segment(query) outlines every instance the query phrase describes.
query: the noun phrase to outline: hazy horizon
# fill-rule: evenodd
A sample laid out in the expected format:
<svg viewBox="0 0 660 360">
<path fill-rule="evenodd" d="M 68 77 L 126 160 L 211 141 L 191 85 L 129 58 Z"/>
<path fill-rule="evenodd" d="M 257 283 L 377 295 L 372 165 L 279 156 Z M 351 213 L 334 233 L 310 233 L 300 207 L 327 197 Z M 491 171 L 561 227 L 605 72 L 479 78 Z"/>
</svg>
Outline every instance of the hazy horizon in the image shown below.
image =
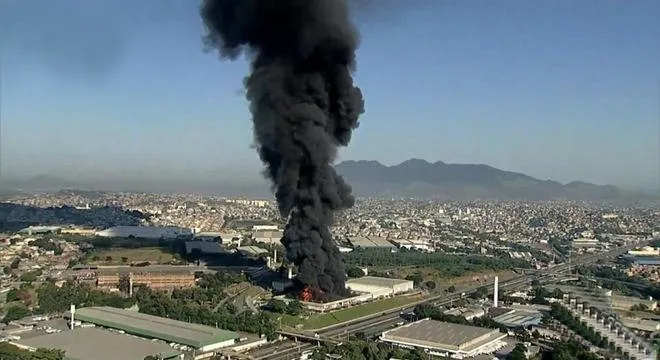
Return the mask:
<svg viewBox="0 0 660 360">
<path fill-rule="evenodd" d="M 660 1 L 644 0 L 626 4 L 617 1 L 577 2 L 570 0 L 532 2 L 505 0 L 494 3 L 483 0 L 470 3 L 412 1 L 406 7 L 389 2 L 355 16 L 362 34 L 356 78 L 365 95 L 366 111 L 349 147 L 341 150 L 338 160 L 375 160 L 390 166 L 414 157 L 433 162 L 486 164 L 497 168 L 564 183 L 578 181 L 615 185 L 629 189 L 657 190 L 660 185 L 660 22 Z M 222 62 L 215 54 L 203 52 L 203 31 L 197 4 L 165 0 L 90 2 L 37 0 L 30 2 L 4 2 L 0 4 L 1 102 L 0 181 L 46 175 L 67 180 L 109 182 L 187 182 L 191 183 L 238 182 L 267 183 L 259 177 L 262 166 L 253 148 L 249 109 L 240 89 L 248 68 L 247 62 Z"/>
</svg>

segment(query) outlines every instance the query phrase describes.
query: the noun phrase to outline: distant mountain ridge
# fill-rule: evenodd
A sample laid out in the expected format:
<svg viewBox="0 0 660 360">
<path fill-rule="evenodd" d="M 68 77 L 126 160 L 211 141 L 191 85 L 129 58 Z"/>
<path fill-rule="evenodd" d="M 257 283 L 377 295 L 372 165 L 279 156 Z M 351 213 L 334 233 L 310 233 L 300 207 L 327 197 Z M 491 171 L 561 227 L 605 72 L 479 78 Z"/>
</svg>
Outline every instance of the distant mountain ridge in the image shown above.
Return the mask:
<svg viewBox="0 0 660 360">
<path fill-rule="evenodd" d="M 580 181 L 576 181 L 566 184 L 550 180 L 540 180 L 525 174 L 501 170 L 484 164 L 449 164 L 439 161 L 433 163 L 420 159 L 410 159 L 397 165 L 387 166 L 375 161 L 343 161 L 334 167 L 353 187 L 355 193 L 359 196 L 434 198 L 453 200 L 488 199 L 511 200 L 614 200 L 626 197 L 627 193 L 612 185 L 597 185 Z"/>
</svg>

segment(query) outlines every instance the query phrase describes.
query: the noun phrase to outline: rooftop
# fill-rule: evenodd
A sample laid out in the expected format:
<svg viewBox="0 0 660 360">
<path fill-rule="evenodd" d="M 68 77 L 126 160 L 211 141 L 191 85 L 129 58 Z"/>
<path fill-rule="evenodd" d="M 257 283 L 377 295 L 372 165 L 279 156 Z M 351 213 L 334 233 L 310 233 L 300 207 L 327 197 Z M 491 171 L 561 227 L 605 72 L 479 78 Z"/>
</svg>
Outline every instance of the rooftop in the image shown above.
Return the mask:
<svg viewBox="0 0 660 360">
<path fill-rule="evenodd" d="M 514 310 L 514 311 L 510 313 L 506 313 L 493 318 L 493 320 L 506 326 L 511 327 L 526 326 L 532 324 L 538 324 L 542 318 L 542 314 L 538 312 L 530 312 Z"/>
<path fill-rule="evenodd" d="M 356 236 L 349 239 L 349 240 L 354 247 L 372 248 L 377 247 L 390 248 L 394 248 L 395 246 L 384 238 L 378 237 L 368 237 Z"/>
<path fill-rule="evenodd" d="M 263 254 L 269 254 L 268 250 L 255 246 L 241 246 L 243 247 L 238 247 L 237 250 L 242 253 L 254 256 L 257 256 Z"/>
<path fill-rule="evenodd" d="M 240 338 L 239 334 L 232 332 L 203 325 L 188 323 L 176 320 L 145 314 L 139 312 L 108 307 L 88 307 L 76 309 L 75 316 L 77 320 L 83 321 L 110 328 L 120 329 L 133 334 L 146 337 L 159 339 L 199 348 L 220 342 Z"/>
<path fill-rule="evenodd" d="M 506 336 L 498 330 L 444 322 L 428 319 L 424 319 L 413 323 L 399 327 L 389 331 L 384 332 L 381 338 L 386 341 L 409 344 L 421 347 L 437 349 L 447 351 L 453 351 L 470 352 L 482 346 Z"/>
<path fill-rule="evenodd" d="M 25 339 L 16 342 L 21 345 L 32 348 L 52 348 L 64 350 L 67 359 L 76 360 L 106 360 L 129 359 L 142 359 L 149 355 L 161 355 L 166 359 L 179 354 L 165 343 L 146 340 L 96 328 L 77 328 L 77 329 Z"/>
<path fill-rule="evenodd" d="M 347 281 L 347 285 L 356 284 L 368 285 L 384 287 L 391 287 L 395 285 L 402 284 L 406 284 L 412 282 L 409 280 L 378 277 L 369 276 L 365 276 L 360 278 L 351 279 Z"/>
</svg>

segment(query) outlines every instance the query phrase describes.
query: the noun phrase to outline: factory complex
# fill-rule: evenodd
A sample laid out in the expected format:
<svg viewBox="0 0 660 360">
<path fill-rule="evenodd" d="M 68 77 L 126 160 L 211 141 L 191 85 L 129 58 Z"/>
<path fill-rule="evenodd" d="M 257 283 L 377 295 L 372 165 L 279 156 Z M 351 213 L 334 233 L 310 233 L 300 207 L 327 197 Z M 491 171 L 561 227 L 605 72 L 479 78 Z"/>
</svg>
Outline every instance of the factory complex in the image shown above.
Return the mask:
<svg viewBox="0 0 660 360">
<path fill-rule="evenodd" d="M 470 357 L 482 354 L 490 354 L 506 346 L 506 342 L 502 341 L 507 335 L 498 330 L 444 322 L 427 319 L 423 319 L 418 321 L 383 332 L 380 337 L 381 341 L 405 348 L 417 348 L 427 350 L 431 355 L 444 356 L 451 355 L 455 357 Z"/>
<path fill-rule="evenodd" d="M 347 288 L 354 292 L 356 295 L 346 298 L 324 303 L 309 301 L 302 301 L 302 305 L 309 310 L 320 312 L 324 312 L 338 309 L 397 295 L 412 292 L 414 289 L 414 283 L 410 280 L 375 277 L 371 276 L 367 276 L 359 278 L 351 279 L 346 282 Z"/>
</svg>

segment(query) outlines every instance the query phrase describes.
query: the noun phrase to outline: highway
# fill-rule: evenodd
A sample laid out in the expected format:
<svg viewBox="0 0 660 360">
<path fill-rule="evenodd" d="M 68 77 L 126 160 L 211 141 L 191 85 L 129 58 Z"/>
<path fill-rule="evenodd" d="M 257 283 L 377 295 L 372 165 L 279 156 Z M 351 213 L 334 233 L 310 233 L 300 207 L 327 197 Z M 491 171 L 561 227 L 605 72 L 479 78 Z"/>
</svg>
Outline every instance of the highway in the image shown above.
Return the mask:
<svg viewBox="0 0 660 360">
<path fill-rule="evenodd" d="M 353 320 L 321 329 L 316 330 L 319 342 L 326 340 L 345 341 L 355 334 L 361 332 L 367 335 L 375 335 L 395 326 L 402 321 L 401 314 L 413 311 L 416 305 L 424 303 L 430 303 L 438 306 L 442 306 L 461 299 L 464 294 L 470 294 L 482 287 L 487 287 L 491 295 L 493 290 L 493 285 L 485 285 L 481 286 L 475 286 L 458 293 L 436 295 L 405 306 L 389 310 L 385 312 Z M 267 345 L 248 353 L 250 358 L 257 360 L 287 360 L 298 359 L 304 351 L 313 350 L 318 344 L 311 342 L 297 342 L 293 340 L 284 340 Z M 541 281 L 550 280 L 568 270 L 568 264 L 561 264 L 551 268 L 545 269 L 536 274 L 525 275 L 504 281 L 499 284 L 500 289 L 513 291 L 527 287 L 535 280 Z M 601 259 L 616 257 L 641 244 L 636 244 L 618 248 L 609 252 L 589 255 L 572 260 L 573 264 L 583 265 L 593 263 Z M 300 335 L 314 336 L 315 332 L 305 332 Z"/>
</svg>

